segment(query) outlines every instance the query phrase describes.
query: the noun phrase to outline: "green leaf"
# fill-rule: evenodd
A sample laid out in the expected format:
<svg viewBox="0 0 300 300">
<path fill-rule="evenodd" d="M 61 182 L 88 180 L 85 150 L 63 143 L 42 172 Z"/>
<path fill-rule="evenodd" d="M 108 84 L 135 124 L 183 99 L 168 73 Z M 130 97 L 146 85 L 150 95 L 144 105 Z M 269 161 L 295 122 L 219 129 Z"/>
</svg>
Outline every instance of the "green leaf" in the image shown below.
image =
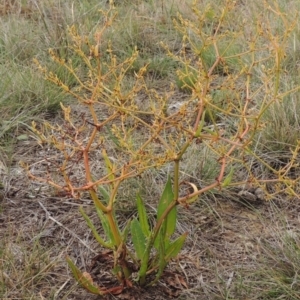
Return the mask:
<svg viewBox="0 0 300 300">
<path fill-rule="evenodd" d="M 172 186 L 170 177 L 169 177 L 158 205 L 157 216 L 157 220 L 159 220 L 162 215 L 166 210 L 170 204 L 174 201 L 174 194 L 172 188 Z M 176 227 L 177 211 L 176 206 L 174 206 L 167 216 L 164 222 L 164 223 L 166 227 L 165 236 L 166 240 L 168 240 L 170 236 L 174 233 Z"/>
<path fill-rule="evenodd" d="M 182 235 L 174 241 L 170 243 L 168 247 L 164 246 L 166 245 L 161 245 L 158 261 L 156 261 L 152 267 L 152 269 L 158 269 L 157 275 L 155 279 L 150 285 L 154 283 L 158 280 L 167 264 L 169 260 L 176 257 L 182 248 L 184 244 L 185 240 L 187 236 L 187 233 L 185 233 Z M 163 250 L 162 247 L 166 247 Z M 163 257 L 160 255 L 164 255 Z"/>
<path fill-rule="evenodd" d="M 142 260 L 146 249 L 146 238 L 143 232 L 140 224 L 137 219 L 133 219 L 131 223 L 131 230 L 132 240 L 137 256 L 139 260 Z"/>
<path fill-rule="evenodd" d="M 131 222 L 127 222 L 127 223 L 121 234 L 122 235 L 122 239 L 124 243 L 126 243 L 128 234 L 129 234 Z"/>
<path fill-rule="evenodd" d="M 158 269 L 156 273 L 155 279 L 149 284 L 152 285 L 157 282 L 162 275 L 165 268 L 167 264 L 167 260 L 165 259 L 166 247 L 165 236 L 166 226 L 162 226 L 158 236 L 159 245 L 158 250 L 158 260 L 154 262 L 155 266 L 151 268 L 154 269 Z"/>
<path fill-rule="evenodd" d="M 165 259 L 167 262 L 171 259 L 176 257 L 181 250 L 184 244 L 185 240 L 187 236 L 187 233 L 185 233 L 182 235 L 174 241 L 170 243 L 167 249 L 166 248 L 165 256 L 166 254 Z"/>
<path fill-rule="evenodd" d="M 143 257 L 141 261 L 141 264 L 139 272 L 139 281 L 141 285 L 144 285 L 146 282 L 146 276 L 148 269 L 148 264 L 149 262 L 152 245 L 152 239 L 150 238 L 149 237 L 147 241 L 146 239 L 147 245 L 146 243 L 145 251 Z"/>
<path fill-rule="evenodd" d="M 94 225 L 91 220 L 84 211 L 82 207 L 79 208 L 81 214 L 85 220 L 88 226 L 91 230 L 95 238 L 98 242 L 101 245 L 106 248 L 113 249 L 113 246 L 111 242 L 109 243 L 104 241 L 98 233 Z"/>
<path fill-rule="evenodd" d="M 160 278 L 167 264 L 167 262 L 165 258 L 166 244 L 163 238 L 164 235 L 165 237 L 165 233 L 166 227 L 164 226 L 161 230 L 162 233 L 161 236 L 159 244 L 159 256 L 158 267 L 158 271 L 156 275 L 156 281 Z"/>
<path fill-rule="evenodd" d="M 116 243 L 114 237 L 114 236 L 111 230 L 107 219 L 105 214 L 98 208 L 96 206 L 96 209 L 98 216 L 100 220 L 106 236 L 109 239 L 108 244 L 111 244 L 116 245 Z"/>
<path fill-rule="evenodd" d="M 137 198 L 137 205 L 139 220 L 141 227 L 141 228 L 143 232 L 146 237 L 149 237 L 151 233 L 148 221 L 148 219 L 146 211 L 145 206 L 142 199 L 140 195 L 138 193 Z"/>
<path fill-rule="evenodd" d="M 110 197 L 110 196 L 106 189 L 101 185 L 100 186 L 99 184 L 98 189 L 102 197 L 106 204 L 109 203 Z"/>
<path fill-rule="evenodd" d="M 231 169 L 229 173 L 224 180 L 222 184 L 222 187 L 227 187 L 231 183 L 234 171 L 234 169 L 232 166 Z"/>
<path fill-rule="evenodd" d="M 109 158 L 107 154 L 105 149 L 103 149 L 102 154 L 102 155 L 104 159 L 107 171 L 109 181 L 110 180 L 114 180 L 115 178 L 114 171 L 114 167 Z"/>
<path fill-rule="evenodd" d="M 101 291 L 100 288 L 93 284 L 93 281 L 85 274 L 80 271 L 68 256 L 66 259 L 69 266 L 77 282 L 79 283 L 86 289 L 90 292 L 97 295 L 104 295 L 104 292 Z"/>
<path fill-rule="evenodd" d="M 201 119 L 200 121 L 196 132 L 195 135 L 196 139 L 198 136 L 199 138 L 202 132 L 203 127 L 205 123 L 205 111 L 206 113 L 205 109 L 202 114 Z"/>
</svg>

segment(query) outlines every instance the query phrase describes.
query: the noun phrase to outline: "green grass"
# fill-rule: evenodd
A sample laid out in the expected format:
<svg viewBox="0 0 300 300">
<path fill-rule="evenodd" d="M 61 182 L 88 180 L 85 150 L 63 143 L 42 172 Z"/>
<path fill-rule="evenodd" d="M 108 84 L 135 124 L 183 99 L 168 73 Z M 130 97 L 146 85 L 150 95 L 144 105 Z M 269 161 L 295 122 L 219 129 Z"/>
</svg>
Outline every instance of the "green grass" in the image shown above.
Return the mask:
<svg viewBox="0 0 300 300">
<path fill-rule="evenodd" d="M 69 57 L 67 47 L 69 42 L 67 36 L 68 26 L 82 24 L 80 27 L 85 35 L 100 23 L 98 9 L 104 6 L 95 2 L 79 1 L 72 11 L 72 2 L 68 1 L 63 4 L 57 1 L 41 2 L 34 5 L 28 1 L 24 1 L 20 4 L 14 2 L 6 1 L 9 9 L 6 14 L 1 17 L 0 24 L 2 29 L 0 35 L 0 74 L 2 79 L 0 85 L 0 108 L 3 117 L 0 123 L 0 134 L 1 140 L 8 135 L 14 137 L 13 132 L 20 129 L 24 124 L 29 124 L 34 120 L 45 117 L 45 115 L 55 115 L 60 107 L 59 103 L 69 100 L 60 90 L 47 83 L 37 69 L 33 61 L 35 57 L 47 65 L 49 69 L 58 74 L 62 80 L 66 80 L 72 86 L 72 80 L 67 73 L 56 66 L 49 58 L 48 49 L 53 48 L 63 58 L 76 61 L 76 57 Z M 0 145 L 5 148 L 5 144 Z"/>
</svg>

